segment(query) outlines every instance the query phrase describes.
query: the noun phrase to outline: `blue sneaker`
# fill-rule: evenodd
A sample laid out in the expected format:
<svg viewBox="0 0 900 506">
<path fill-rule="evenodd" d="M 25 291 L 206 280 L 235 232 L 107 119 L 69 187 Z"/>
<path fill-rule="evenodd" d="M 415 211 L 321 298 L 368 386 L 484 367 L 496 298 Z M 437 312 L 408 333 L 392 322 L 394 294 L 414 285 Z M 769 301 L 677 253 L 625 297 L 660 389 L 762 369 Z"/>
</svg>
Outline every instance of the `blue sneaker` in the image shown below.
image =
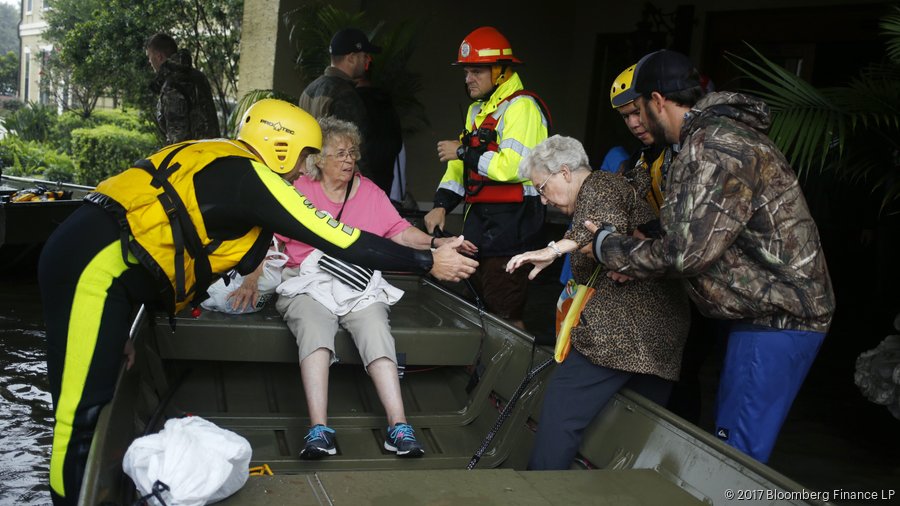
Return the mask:
<svg viewBox="0 0 900 506">
<path fill-rule="evenodd" d="M 387 437 L 384 443 L 384 448 L 389 451 L 395 452 L 397 456 L 401 457 L 412 458 L 424 456 L 424 450 L 421 445 L 416 439 L 412 426 L 405 423 L 399 423 L 391 427 L 387 427 Z"/>
<path fill-rule="evenodd" d="M 318 459 L 326 455 L 334 455 L 337 453 L 335 443 L 334 430 L 322 424 L 317 424 L 311 428 L 305 437 L 306 441 L 306 445 L 300 453 L 300 458 L 308 460 Z"/>
</svg>

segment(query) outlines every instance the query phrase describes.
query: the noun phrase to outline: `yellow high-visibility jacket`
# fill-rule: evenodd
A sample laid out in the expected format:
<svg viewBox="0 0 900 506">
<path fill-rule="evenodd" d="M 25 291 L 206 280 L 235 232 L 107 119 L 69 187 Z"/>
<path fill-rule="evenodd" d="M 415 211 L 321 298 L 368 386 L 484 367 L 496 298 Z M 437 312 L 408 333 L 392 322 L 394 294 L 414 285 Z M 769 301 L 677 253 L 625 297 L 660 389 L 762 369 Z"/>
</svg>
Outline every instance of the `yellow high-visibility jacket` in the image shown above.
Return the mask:
<svg viewBox="0 0 900 506">
<path fill-rule="evenodd" d="M 499 107 L 503 108 L 496 130 L 497 134 L 498 151 L 488 151 L 479 158 L 478 174 L 499 182 L 523 183 L 524 196 L 538 196 L 532 182 L 518 178 L 518 166 L 524 155 L 548 136 L 548 123 L 535 99 L 526 95 L 520 95 L 507 102 L 502 100 L 517 91 L 525 88 L 516 72 L 507 81 L 498 87 L 488 100 L 475 102 L 469 106 L 465 130 L 472 131 L 477 129 L 488 115 L 496 113 Z M 451 160 L 439 185 L 439 189 L 446 189 L 462 197 L 465 193 L 464 184 L 464 168 L 462 160 Z"/>
</svg>

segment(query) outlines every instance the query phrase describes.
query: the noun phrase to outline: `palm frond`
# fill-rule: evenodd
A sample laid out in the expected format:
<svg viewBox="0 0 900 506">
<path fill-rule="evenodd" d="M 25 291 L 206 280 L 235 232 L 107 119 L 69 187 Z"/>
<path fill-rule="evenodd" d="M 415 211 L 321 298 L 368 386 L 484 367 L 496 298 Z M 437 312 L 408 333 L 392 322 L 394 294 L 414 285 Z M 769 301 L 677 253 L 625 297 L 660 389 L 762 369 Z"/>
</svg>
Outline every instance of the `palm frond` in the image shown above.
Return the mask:
<svg viewBox="0 0 900 506">
<path fill-rule="evenodd" d="M 894 6 L 894 13 L 884 16 L 880 21 L 879 25 L 883 34 L 887 39 L 886 45 L 889 58 L 896 64 L 900 64 L 900 7 Z"/>
<path fill-rule="evenodd" d="M 252 90 L 247 93 L 239 100 L 227 121 L 227 134 L 231 139 L 236 136 L 239 122 L 249 107 L 260 100 L 268 98 L 274 98 L 284 100 L 296 104 L 297 98 L 275 90 L 269 89 Z"/>
<path fill-rule="evenodd" d="M 762 89 L 755 93 L 768 103 L 773 115 L 770 136 L 800 173 L 814 167 L 822 170 L 834 147 L 840 156 L 843 143 L 835 143 L 835 134 L 846 130 L 845 117 L 830 99 L 835 93 L 833 89 L 819 90 L 764 56 L 758 50 L 748 45 L 757 58 L 758 62 L 730 53 L 726 56 L 740 71 Z"/>
</svg>

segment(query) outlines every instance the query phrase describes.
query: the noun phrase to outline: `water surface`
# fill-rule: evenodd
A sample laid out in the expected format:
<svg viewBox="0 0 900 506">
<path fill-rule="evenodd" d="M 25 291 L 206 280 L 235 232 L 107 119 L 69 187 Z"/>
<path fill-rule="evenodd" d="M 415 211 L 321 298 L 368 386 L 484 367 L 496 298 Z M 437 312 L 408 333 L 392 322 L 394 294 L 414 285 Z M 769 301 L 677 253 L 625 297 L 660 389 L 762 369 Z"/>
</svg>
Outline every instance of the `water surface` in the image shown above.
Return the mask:
<svg viewBox="0 0 900 506">
<path fill-rule="evenodd" d="M 0 279 L 0 505 L 44 505 L 50 502 L 48 487 L 49 460 L 53 421 L 46 373 L 44 328 L 41 315 L 39 294 L 35 280 Z"/>
</svg>

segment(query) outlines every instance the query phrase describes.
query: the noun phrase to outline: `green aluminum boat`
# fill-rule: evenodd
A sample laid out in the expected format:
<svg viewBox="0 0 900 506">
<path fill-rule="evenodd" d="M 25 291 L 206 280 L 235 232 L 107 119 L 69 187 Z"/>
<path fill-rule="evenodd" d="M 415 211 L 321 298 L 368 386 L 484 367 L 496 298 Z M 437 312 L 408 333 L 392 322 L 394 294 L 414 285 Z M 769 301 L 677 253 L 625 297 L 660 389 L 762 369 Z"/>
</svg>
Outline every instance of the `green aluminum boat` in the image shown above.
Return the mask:
<svg viewBox="0 0 900 506">
<path fill-rule="evenodd" d="M 535 345 L 533 337 L 479 310 L 452 290 L 423 277 L 391 274 L 389 281 L 407 293 L 390 313 L 398 354 L 405 366 L 401 386 L 408 418 L 427 452 L 421 459 L 400 459 L 383 449 L 385 415 L 349 336 L 341 329 L 335 342 L 340 362 L 331 367 L 328 422 L 337 432 L 338 454 L 315 462 L 299 459 L 309 422 L 300 377 L 295 340 L 271 304 L 259 313 L 237 316 L 207 312 L 176 317 L 174 331 L 166 315 L 157 314 L 135 320 L 136 363 L 131 370 L 122 372 L 113 401 L 104 408 L 93 440 L 80 504 L 131 504 L 138 497 L 133 484 L 122 472 L 122 457 L 133 438 L 160 430 L 166 419 L 192 413 L 245 437 L 253 448 L 252 466 L 269 465 L 274 475 L 251 476 L 241 490 L 221 503 L 228 505 L 530 505 L 727 504 L 747 496 L 740 504 L 822 504 L 806 495 L 801 485 L 727 446 L 705 432 L 628 390 L 618 394 L 587 431 L 579 458 L 569 471 L 538 472 L 525 470 L 545 388 L 553 365 L 535 374 L 529 383 L 522 380 L 552 356 L 552 350 Z M 501 409 L 509 415 L 472 469 L 473 455 L 496 426 Z M 480 362 L 480 380 L 473 386 L 470 371 Z"/>
</svg>

